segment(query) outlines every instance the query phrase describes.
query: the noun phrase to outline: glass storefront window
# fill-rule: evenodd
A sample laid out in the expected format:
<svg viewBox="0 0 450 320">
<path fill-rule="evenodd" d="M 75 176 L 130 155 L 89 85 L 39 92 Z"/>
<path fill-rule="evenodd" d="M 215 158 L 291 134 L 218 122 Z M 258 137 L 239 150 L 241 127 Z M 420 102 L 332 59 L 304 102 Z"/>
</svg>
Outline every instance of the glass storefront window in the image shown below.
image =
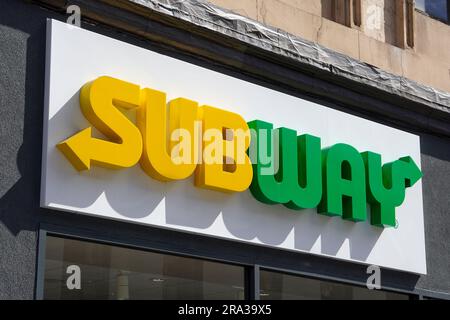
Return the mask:
<svg viewBox="0 0 450 320">
<path fill-rule="evenodd" d="M 244 299 L 244 271 L 243 267 L 195 259 L 163 254 L 76 240 L 48 236 L 46 242 L 44 292 L 44 299 L 100 299 L 104 300 L 161 299 L 185 299 L 190 300 L 213 299 L 222 299 L 231 300 Z"/>
<path fill-rule="evenodd" d="M 44 286 L 44 299 L 129 300 L 206 300 L 245 300 L 245 267 L 215 262 L 194 258 L 190 258 L 86 241 L 51 236 L 47 236 L 46 240 Z M 409 300 L 409 295 L 376 290 L 368 290 L 367 288 L 303 277 L 260 269 L 260 300 Z"/>
<path fill-rule="evenodd" d="M 279 273 L 261 270 L 260 287 L 260 299 L 263 300 L 408 300 L 410 296 L 401 294 L 393 293 L 377 290 L 370 290 L 366 288 L 331 282 L 295 276 Z"/>
</svg>

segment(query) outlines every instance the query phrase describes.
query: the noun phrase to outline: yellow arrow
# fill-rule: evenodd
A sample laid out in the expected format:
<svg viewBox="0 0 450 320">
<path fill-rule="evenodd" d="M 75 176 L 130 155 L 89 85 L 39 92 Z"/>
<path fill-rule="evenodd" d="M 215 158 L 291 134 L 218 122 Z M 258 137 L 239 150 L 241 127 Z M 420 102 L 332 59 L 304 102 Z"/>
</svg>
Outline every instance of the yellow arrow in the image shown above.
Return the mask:
<svg viewBox="0 0 450 320">
<path fill-rule="evenodd" d="M 133 166 L 138 162 L 142 154 L 142 137 L 139 130 L 117 107 L 130 109 L 139 107 L 140 101 L 140 87 L 111 77 L 101 77 L 85 85 L 80 92 L 80 106 L 83 113 L 88 120 L 107 137 L 110 141 L 99 139 L 92 137 L 92 128 L 88 127 L 57 145 L 58 148 L 78 171 L 89 170 L 92 164 L 98 165 L 110 168 L 125 168 Z"/>
<path fill-rule="evenodd" d="M 110 168 L 125 168 L 134 165 L 134 161 L 129 162 L 129 160 L 123 155 L 123 145 L 91 137 L 91 127 L 90 127 L 83 130 L 66 140 L 57 145 L 57 147 L 67 158 L 78 171 L 89 170 L 92 164 Z"/>
</svg>

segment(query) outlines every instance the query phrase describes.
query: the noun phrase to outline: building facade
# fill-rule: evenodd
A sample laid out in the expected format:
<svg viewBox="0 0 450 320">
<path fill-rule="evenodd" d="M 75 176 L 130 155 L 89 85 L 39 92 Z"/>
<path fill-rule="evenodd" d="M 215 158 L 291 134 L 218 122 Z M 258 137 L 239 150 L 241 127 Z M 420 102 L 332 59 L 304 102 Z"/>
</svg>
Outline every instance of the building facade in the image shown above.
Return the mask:
<svg viewBox="0 0 450 320">
<path fill-rule="evenodd" d="M 405 0 L 249 0 L 241 1 L 73 0 L 0 1 L 0 167 L 0 299 L 446 299 L 450 298 L 450 5 L 449 1 Z M 199 149 L 188 148 L 201 153 L 204 162 L 175 166 L 165 156 L 175 149 L 165 139 L 169 127 L 195 132 L 190 120 L 199 121 L 201 130 L 218 129 L 220 142 L 237 144 L 237 128 L 253 129 L 242 152 L 244 162 L 209 164 L 204 158 L 209 145 L 201 140 Z M 281 152 L 280 171 L 265 176 L 258 158 L 262 147 Z M 220 146 L 220 160 L 227 158 L 229 152 Z M 250 153 L 256 143 L 256 161 Z"/>
</svg>

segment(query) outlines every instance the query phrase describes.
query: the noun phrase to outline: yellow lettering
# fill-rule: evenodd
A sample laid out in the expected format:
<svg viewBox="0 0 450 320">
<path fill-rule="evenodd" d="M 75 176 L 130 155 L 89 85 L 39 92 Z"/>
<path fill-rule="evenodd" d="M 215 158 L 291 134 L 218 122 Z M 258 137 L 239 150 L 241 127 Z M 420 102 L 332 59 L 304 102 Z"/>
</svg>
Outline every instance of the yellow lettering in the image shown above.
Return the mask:
<svg viewBox="0 0 450 320">
<path fill-rule="evenodd" d="M 148 175 L 158 180 L 165 181 L 186 179 L 194 173 L 196 164 L 193 160 L 189 163 L 181 162 L 176 159 L 172 159 L 172 149 L 177 146 L 177 141 L 172 141 L 172 132 L 179 130 L 190 133 L 194 139 L 194 126 L 197 115 L 197 103 L 186 99 L 181 98 L 174 100 L 169 103 L 169 117 L 167 117 L 166 94 L 155 90 L 147 89 L 142 89 L 142 104 L 137 114 L 137 124 L 142 133 L 144 144 L 142 157 L 140 162 L 143 169 Z M 192 147 L 188 150 L 190 159 L 195 159 L 195 149 Z"/>
<path fill-rule="evenodd" d="M 80 93 L 80 107 L 87 120 L 111 141 L 99 139 L 92 137 L 92 128 L 88 127 L 56 146 L 67 158 L 78 171 L 89 170 L 92 164 L 113 168 L 125 168 L 134 166 L 140 159 L 142 152 L 142 139 L 139 129 L 117 108 L 131 109 L 139 107 L 140 91 L 139 86 L 123 81 L 108 77 L 101 77 L 83 86 Z"/>
<path fill-rule="evenodd" d="M 152 178 L 165 181 L 186 179 L 196 172 L 195 182 L 197 186 L 221 191 L 240 192 L 246 190 L 251 183 L 253 174 L 250 160 L 246 153 L 250 143 L 250 133 L 246 122 L 240 115 L 209 106 L 198 107 L 197 102 L 182 98 L 172 100 L 167 108 L 166 93 L 146 88 L 141 90 L 139 86 L 109 77 L 101 77 L 83 86 L 80 95 L 80 104 L 84 117 L 109 140 L 104 140 L 92 137 L 92 127 L 85 129 L 57 145 L 63 153 L 77 170 L 88 170 L 92 164 L 113 168 L 128 168 L 139 162 L 143 170 Z M 137 109 L 135 125 L 118 109 Z"/>
<path fill-rule="evenodd" d="M 196 186 L 222 191 L 241 192 L 246 190 L 251 184 L 253 172 L 250 160 L 246 153 L 250 143 L 250 136 L 249 129 L 246 122 L 240 115 L 209 106 L 202 106 L 199 113 L 203 122 L 203 132 L 207 132 L 217 130 L 222 133 L 221 137 L 221 144 L 217 144 L 217 134 L 211 135 L 215 137 L 210 142 L 206 139 L 203 140 L 203 151 L 208 150 L 208 152 L 203 154 L 203 162 L 199 164 L 196 173 Z M 204 157 L 214 156 L 212 160 Z M 210 151 L 209 148 L 210 144 L 214 146 Z M 217 159 L 222 160 L 217 164 Z M 215 149 L 213 153 L 212 149 Z"/>
</svg>

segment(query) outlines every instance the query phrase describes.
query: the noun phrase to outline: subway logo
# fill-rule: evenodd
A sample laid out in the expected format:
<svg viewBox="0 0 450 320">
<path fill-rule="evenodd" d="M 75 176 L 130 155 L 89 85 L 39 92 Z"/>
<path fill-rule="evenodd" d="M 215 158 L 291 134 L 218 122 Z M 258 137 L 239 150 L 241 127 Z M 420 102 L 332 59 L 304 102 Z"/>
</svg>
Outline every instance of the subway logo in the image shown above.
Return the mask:
<svg viewBox="0 0 450 320">
<path fill-rule="evenodd" d="M 103 76 L 84 85 L 80 92 L 80 109 L 92 126 L 84 129 L 58 144 L 57 147 L 78 171 L 89 170 L 92 165 L 116 169 L 129 168 L 139 163 L 145 174 L 160 181 L 183 180 L 195 175 L 195 186 L 223 192 L 242 192 L 248 189 L 257 200 L 268 205 L 282 205 L 295 211 L 316 208 L 319 214 L 341 217 L 346 220 L 360 222 L 367 220 L 367 202 L 370 206 L 370 224 L 379 227 L 396 227 L 395 211 L 405 200 L 406 190 L 422 178 L 422 173 L 412 158 L 406 155 L 398 160 L 382 164 L 382 155 L 369 151 L 360 152 L 350 145 L 342 143 L 323 148 L 319 137 L 307 134 L 299 134 L 294 130 L 287 128 L 275 128 L 268 121 L 256 120 L 247 122 L 238 114 L 183 98 L 167 101 L 166 93 L 110 77 Z M 100 132 L 104 137 L 94 137 L 93 128 Z"/>
</svg>

